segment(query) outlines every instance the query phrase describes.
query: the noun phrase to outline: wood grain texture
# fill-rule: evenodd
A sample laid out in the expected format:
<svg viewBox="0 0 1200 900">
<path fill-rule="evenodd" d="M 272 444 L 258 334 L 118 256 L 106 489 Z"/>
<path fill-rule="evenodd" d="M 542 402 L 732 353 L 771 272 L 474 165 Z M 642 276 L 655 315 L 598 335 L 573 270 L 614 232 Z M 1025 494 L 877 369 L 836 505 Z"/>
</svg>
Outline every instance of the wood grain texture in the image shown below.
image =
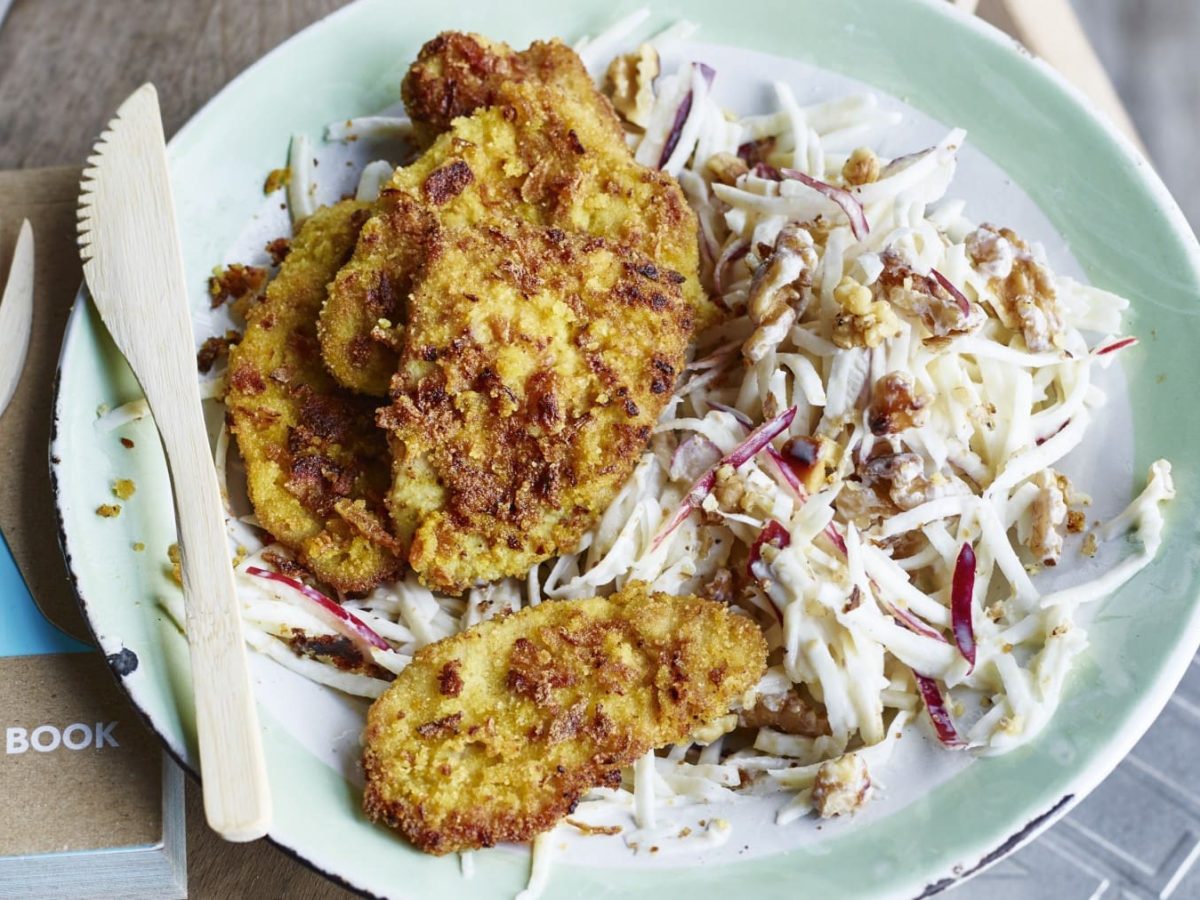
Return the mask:
<svg viewBox="0 0 1200 900">
<path fill-rule="evenodd" d="M 0 30 L 0 169 L 82 164 L 95 137 L 121 101 L 145 81 L 156 83 L 161 98 L 165 131 L 169 137 L 227 82 L 286 38 L 344 4 L 346 0 L 193 0 L 184 3 L 159 0 L 16 0 Z"/>
<path fill-rule="evenodd" d="M 106 326 L 143 388 L 165 450 L 175 502 L 205 808 L 210 826 L 229 840 L 244 841 L 263 837 L 271 823 L 271 802 L 256 705 L 250 682 L 236 587 L 230 561 L 218 483 L 210 454 L 192 355 L 194 345 L 188 297 L 156 90 L 146 83 L 124 100 L 89 159 L 81 187 L 79 236 L 85 281 Z"/>
<path fill-rule="evenodd" d="M 1141 140 L 1109 77 L 1071 6 L 1070 0 L 999 0 L 1012 24 L 1008 30 L 1021 40 L 1033 53 L 1048 62 L 1085 93 L 1100 111 L 1144 152 Z"/>
</svg>

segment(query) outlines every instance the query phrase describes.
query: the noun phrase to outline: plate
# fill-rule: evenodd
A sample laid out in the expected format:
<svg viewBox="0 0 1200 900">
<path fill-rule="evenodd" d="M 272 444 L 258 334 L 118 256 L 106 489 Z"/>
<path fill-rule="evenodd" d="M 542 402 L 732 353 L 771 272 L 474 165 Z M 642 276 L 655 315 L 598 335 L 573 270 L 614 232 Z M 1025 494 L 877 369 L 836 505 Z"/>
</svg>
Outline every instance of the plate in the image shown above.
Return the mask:
<svg viewBox="0 0 1200 900">
<path fill-rule="evenodd" d="M 545 896 L 649 896 L 664 890 L 711 898 L 735 891 L 760 897 L 794 896 L 798 885 L 815 896 L 914 896 L 946 888 L 1032 838 L 1100 782 L 1152 722 L 1180 678 L 1200 638 L 1200 518 L 1193 448 L 1200 444 L 1200 420 L 1187 414 L 1199 325 L 1200 247 L 1152 169 L 1059 78 L 998 32 L 936 0 L 794 0 L 759 4 L 752 15 L 713 0 L 656 7 L 649 27 L 685 17 L 702 26 L 688 56 L 716 60 L 721 72 L 744 76 L 746 104 L 770 86 L 761 73 L 789 81 L 804 97 L 846 92 L 854 79 L 911 106 L 912 137 L 953 124 L 968 128 L 970 148 L 951 193 L 968 198 L 973 216 L 1010 222 L 1044 240 L 1056 268 L 1132 298 L 1140 347 L 1125 355 L 1108 414 L 1096 422 L 1087 470 L 1100 474 L 1097 506 L 1116 503 L 1159 455 L 1173 459 L 1180 496 L 1168 510 L 1167 540 L 1156 561 L 1096 612 L 1089 630 L 1092 652 L 1075 668 L 1063 705 L 1039 740 L 1006 756 L 953 767 L 917 752 L 889 777 L 879 808 L 848 825 L 786 829 L 736 822 L 730 842 L 716 850 L 633 860 L 593 849 L 560 851 Z M 204 284 L 211 267 L 245 242 L 275 234 L 261 188 L 265 172 L 283 165 L 289 136 L 299 130 L 318 137 L 327 123 L 394 105 L 400 77 L 422 42 L 443 28 L 473 29 L 522 47 L 535 37 L 592 35 L 640 4 L 532 2 L 513 9 L 482 0 L 438 8 L 408 7 L 401 16 L 391 0 L 361 0 L 293 38 L 230 84 L 172 140 L 169 151 L 198 337 L 211 334 Z M 122 429 L 133 449 L 96 430 L 97 408 L 135 400 L 141 393 L 88 303 L 78 303 L 64 342 L 51 453 L 66 556 L 87 617 L 106 654 L 116 654 L 124 687 L 172 752 L 191 768 L 195 753 L 186 646 L 157 600 L 173 590 L 165 554 L 175 539 L 167 473 L 149 420 Z M 514 896 L 528 879 L 528 853 L 503 847 L 475 854 L 475 875 L 464 881 L 457 858 L 425 857 L 361 816 L 354 767 L 359 707 L 290 677 L 271 662 L 253 662 L 275 808 L 272 840 L 346 885 L 380 896 Z M 94 515 L 116 477 L 135 479 L 139 493 L 117 520 Z"/>
</svg>

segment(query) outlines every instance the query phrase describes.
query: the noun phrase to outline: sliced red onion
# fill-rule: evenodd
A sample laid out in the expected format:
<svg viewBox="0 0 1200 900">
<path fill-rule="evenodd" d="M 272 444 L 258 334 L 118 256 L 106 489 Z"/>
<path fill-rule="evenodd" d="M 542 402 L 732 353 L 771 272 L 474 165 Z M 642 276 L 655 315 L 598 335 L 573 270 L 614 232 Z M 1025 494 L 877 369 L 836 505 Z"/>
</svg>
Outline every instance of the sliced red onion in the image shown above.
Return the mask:
<svg viewBox="0 0 1200 900">
<path fill-rule="evenodd" d="M 970 315 L 970 302 L 966 296 L 948 279 L 935 269 L 930 269 L 931 273 L 941 287 L 947 291 L 955 300 L 964 316 Z"/>
<path fill-rule="evenodd" d="M 879 180 L 883 180 L 900 171 L 937 149 L 935 146 L 898 157 L 890 161 L 880 172 Z"/>
<path fill-rule="evenodd" d="M 686 122 L 690 114 L 693 103 L 693 91 L 689 90 L 686 94 L 677 110 L 670 130 L 667 136 L 656 168 L 662 169 L 669 160 L 677 145 Z"/>
<path fill-rule="evenodd" d="M 763 545 L 769 545 L 781 549 L 788 547 L 791 541 L 790 534 L 784 526 L 772 518 L 766 524 L 751 546 L 747 563 L 747 573 L 749 578 L 759 578 L 755 570 L 756 564 L 760 562 Z"/>
<path fill-rule="evenodd" d="M 713 488 L 718 468 L 728 465 L 736 469 L 752 458 L 780 433 L 789 427 L 796 414 L 796 407 L 791 407 L 749 433 L 746 439 L 711 467 L 695 482 L 674 513 L 658 530 L 651 542 L 651 551 L 655 550 L 690 514 L 703 500 Z"/>
<path fill-rule="evenodd" d="M 1036 438 L 1035 445 L 1040 446 L 1061 432 L 1072 421 L 1069 417 L 1053 432 L 1047 435 Z"/>
<path fill-rule="evenodd" d="M 934 679 L 922 675 L 914 670 L 913 674 L 939 740 L 947 749 L 961 749 L 967 746 L 966 742 L 958 735 L 940 689 Z"/>
<path fill-rule="evenodd" d="M 782 175 L 779 169 L 765 162 L 760 161 L 755 164 L 751 171 L 757 177 L 768 180 L 775 181 L 782 181 Z"/>
<path fill-rule="evenodd" d="M 839 206 L 849 219 L 852 232 L 855 238 L 860 241 L 866 238 L 870 230 L 862 204 L 848 191 L 815 179 L 798 170 L 787 168 L 780 170 L 785 178 L 797 180 L 827 197 Z"/>
<path fill-rule="evenodd" d="M 900 624 L 907 629 L 921 636 L 936 640 L 942 643 L 948 643 L 946 637 L 940 632 L 930 626 L 905 609 L 890 604 L 880 598 L 879 602 L 882 608 Z"/>
<path fill-rule="evenodd" d="M 757 162 L 762 161 L 763 156 L 762 152 L 765 146 L 768 150 L 774 145 L 774 138 L 747 141 L 737 147 L 736 155 L 745 162 L 748 166 L 752 166 Z"/>
<path fill-rule="evenodd" d="M 724 375 L 734 357 L 731 355 L 724 363 L 711 368 L 689 381 L 684 381 L 675 391 L 674 396 L 686 396 L 706 386 Z"/>
<path fill-rule="evenodd" d="M 730 415 L 734 417 L 742 426 L 748 430 L 753 429 L 753 423 L 749 416 L 737 409 L 728 405 L 714 401 L 708 401 L 708 405 L 712 408 Z M 769 450 L 774 448 L 768 448 Z"/>
<path fill-rule="evenodd" d="M 742 345 L 742 341 L 734 340 L 719 346 L 707 355 L 688 364 L 686 368 L 692 370 L 701 370 L 718 366 L 728 362 L 735 355 Z"/>
<path fill-rule="evenodd" d="M 766 446 L 779 434 L 790 426 L 798 409 L 793 405 L 770 420 L 762 424 L 722 460 L 722 464 L 728 464 L 736 469 L 751 459 Z"/>
<path fill-rule="evenodd" d="M 335 601 L 313 588 L 297 580 L 277 572 L 250 565 L 245 570 L 246 574 L 283 584 L 291 588 L 308 601 L 306 607 L 339 634 L 353 642 L 362 651 L 366 662 L 371 660 L 370 649 L 391 650 L 391 646 L 377 633 Z"/>
<path fill-rule="evenodd" d="M 952 628 L 956 644 L 960 652 L 969 664 L 968 674 L 974 669 L 976 658 L 976 644 L 973 627 L 973 594 L 976 572 L 976 556 L 970 543 L 964 542 L 956 563 L 952 578 L 951 603 Z"/>
<path fill-rule="evenodd" d="M 1094 356 L 1100 356 L 1115 352 L 1131 346 L 1135 345 L 1139 342 L 1137 338 L 1133 336 L 1114 341 L 1113 343 L 1099 347 L 1092 351 Z"/>
<path fill-rule="evenodd" d="M 660 170 L 665 166 L 671 157 L 678 143 L 685 125 L 690 115 L 694 101 L 694 92 L 690 89 L 684 97 L 676 111 L 672 126 L 666 138 L 657 166 Z M 693 67 L 699 70 L 709 88 L 712 86 L 716 73 L 713 68 L 703 63 L 692 63 Z"/>
<path fill-rule="evenodd" d="M 672 455 L 668 476 L 673 480 L 685 479 L 694 480 L 721 457 L 721 449 L 703 434 L 695 434 L 679 444 Z"/>
<path fill-rule="evenodd" d="M 832 522 L 824 528 L 824 533 L 839 551 L 843 557 L 848 556 L 848 549 L 845 541 Z"/>
<path fill-rule="evenodd" d="M 749 251 L 749 244 L 743 241 L 731 243 L 720 255 L 714 265 L 713 278 L 714 289 L 718 295 L 724 294 L 723 280 L 725 269 L 745 256 Z"/>
</svg>

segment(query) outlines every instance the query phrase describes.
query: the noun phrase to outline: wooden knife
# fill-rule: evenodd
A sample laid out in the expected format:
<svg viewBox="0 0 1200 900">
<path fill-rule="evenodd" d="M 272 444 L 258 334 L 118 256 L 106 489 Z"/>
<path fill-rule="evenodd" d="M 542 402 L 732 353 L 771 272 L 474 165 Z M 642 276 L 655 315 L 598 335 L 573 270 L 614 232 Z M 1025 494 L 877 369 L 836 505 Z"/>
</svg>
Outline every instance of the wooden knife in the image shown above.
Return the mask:
<svg viewBox="0 0 1200 900">
<path fill-rule="evenodd" d="M 79 239 L 85 280 L 101 317 L 141 384 L 162 439 L 174 493 L 181 558 L 205 810 L 210 826 L 229 841 L 248 841 L 264 835 L 270 825 L 271 807 L 256 706 L 249 679 L 237 598 L 216 475 L 202 414 L 187 294 L 157 94 L 148 83 L 133 93 L 120 107 L 84 168 L 79 205 Z"/>
</svg>

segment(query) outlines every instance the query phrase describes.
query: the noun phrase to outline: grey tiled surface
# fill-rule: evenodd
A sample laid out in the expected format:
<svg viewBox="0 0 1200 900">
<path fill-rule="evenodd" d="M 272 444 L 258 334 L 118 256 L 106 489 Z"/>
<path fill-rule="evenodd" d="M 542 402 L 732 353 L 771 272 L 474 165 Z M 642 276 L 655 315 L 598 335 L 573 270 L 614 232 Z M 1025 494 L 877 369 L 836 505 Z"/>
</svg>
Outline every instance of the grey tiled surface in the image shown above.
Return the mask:
<svg viewBox="0 0 1200 900">
<path fill-rule="evenodd" d="M 1193 660 L 1179 688 L 1153 726 L 1111 776 L 1064 819 L 1030 845 L 951 893 L 953 897 L 987 900 L 1099 900 L 1200 897 L 1200 659 Z"/>
<path fill-rule="evenodd" d="M 1200 4 L 1197 0 L 1071 0 L 1074 7 L 1146 145 L 1155 166 L 1194 227 L 1200 227 L 1200 181 L 1194 177 L 1196 136 L 1200 130 Z"/>
</svg>

